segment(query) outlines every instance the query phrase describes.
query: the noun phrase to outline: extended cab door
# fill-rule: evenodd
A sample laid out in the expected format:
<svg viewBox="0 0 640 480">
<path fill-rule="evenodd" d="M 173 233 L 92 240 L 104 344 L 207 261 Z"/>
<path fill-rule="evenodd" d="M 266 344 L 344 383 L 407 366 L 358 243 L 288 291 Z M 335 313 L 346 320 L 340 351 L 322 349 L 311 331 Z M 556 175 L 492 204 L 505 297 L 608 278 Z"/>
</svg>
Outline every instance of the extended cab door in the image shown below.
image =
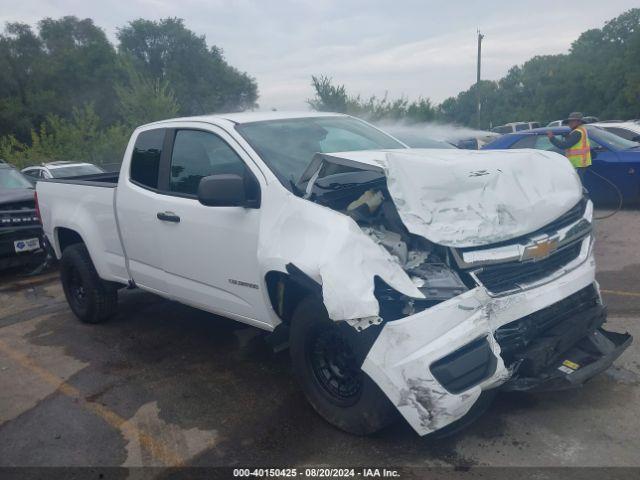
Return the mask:
<svg viewBox="0 0 640 480">
<path fill-rule="evenodd" d="M 255 173 L 249 166 L 250 162 L 241 149 L 232 147 L 234 140 L 221 129 L 212 126 L 205 130 L 185 128 L 170 130 L 168 143 L 167 168 L 161 168 L 160 182 L 163 198 L 158 206 L 157 235 L 162 247 L 168 294 L 181 301 L 213 312 L 260 324 L 258 310 L 264 302 L 257 258 L 258 235 L 261 209 L 257 208 L 208 206 L 201 204 L 197 198 L 198 186 L 202 177 L 219 174 L 234 174 L 242 176 L 248 184 L 255 185 L 256 207 L 259 203 L 260 188 L 256 177 L 261 173 L 253 166 Z"/>
<path fill-rule="evenodd" d="M 164 146 L 167 130 L 163 128 L 141 131 L 136 138 L 131 151 L 126 150 L 131 159 L 129 170 L 121 172 L 116 195 L 116 214 L 126 256 L 130 275 L 138 286 L 160 293 L 166 293 L 163 247 L 159 237 L 160 225 L 156 215 L 161 208 L 161 204 L 164 197 L 159 190 L 159 175 L 162 155 L 167 155 Z"/>
</svg>

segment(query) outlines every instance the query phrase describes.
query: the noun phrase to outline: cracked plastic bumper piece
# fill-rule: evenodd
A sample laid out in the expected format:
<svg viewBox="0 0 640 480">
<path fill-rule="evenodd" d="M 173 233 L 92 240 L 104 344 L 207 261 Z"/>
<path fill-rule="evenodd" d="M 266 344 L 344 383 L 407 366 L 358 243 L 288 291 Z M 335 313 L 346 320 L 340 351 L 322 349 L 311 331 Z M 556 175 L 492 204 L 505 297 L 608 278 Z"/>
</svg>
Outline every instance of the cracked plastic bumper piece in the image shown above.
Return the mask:
<svg viewBox="0 0 640 480">
<path fill-rule="evenodd" d="M 500 387 L 520 390 L 565 388 L 580 384 L 608 367 L 632 341 L 629 335 L 609 333 L 600 328 L 607 315 L 594 280 L 595 263 L 591 254 L 581 265 L 561 277 L 532 289 L 504 297 L 491 297 L 483 287 L 479 287 L 414 315 L 386 323 L 365 359 L 362 368 L 386 394 L 417 433 L 424 435 L 440 429 L 463 417 L 478 399 L 482 391 Z M 556 336 L 557 343 L 544 344 L 543 335 L 521 333 L 511 337 L 526 341 L 524 345 L 509 344 L 509 334 L 516 328 L 528 329 L 527 322 L 544 321 L 550 321 L 547 331 Z M 455 372 L 472 380 L 469 387 L 464 381 L 456 383 Z M 465 356 L 477 365 L 458 363 L 450 362 Z M 453 365 L 444 375 L 438 366 Z M 485 361 L 487 351 L 494 357 L 490 362 Z M 553 356 L 556 346 L 561 354 Z"/>
</svg>

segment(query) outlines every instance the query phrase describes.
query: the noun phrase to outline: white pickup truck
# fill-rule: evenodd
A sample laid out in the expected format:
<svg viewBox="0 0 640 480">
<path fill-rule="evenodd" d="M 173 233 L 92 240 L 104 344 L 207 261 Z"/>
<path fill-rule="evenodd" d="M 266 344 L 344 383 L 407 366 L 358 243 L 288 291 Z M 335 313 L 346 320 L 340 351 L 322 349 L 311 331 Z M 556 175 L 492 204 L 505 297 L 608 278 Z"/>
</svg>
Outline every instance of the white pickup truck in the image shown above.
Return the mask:
<svg viewBox="0 0 640 480">
<path fill-rule="evenodd" d="M 554 153 L 533 150 L 475 151 L 410 149 L 394 138 L 357 118 L 336 114 L 270 112 L 182 118 L 145 125 L 135 130 L 127 147 L 119 175 L 102 174 L 71 180 L 42 180 L 36 185 L 39 210 L 46 234 L 60 260 L 61 278 L 70 308 L 83 322 L 99 323 L 115 313 L 119 287 L 138 288 L 272 332 L 273 341 L 290 347 L 293 369 L 310 403 L 327 421 L 348 432 L 365 435 L 386 426 L 399 412 L 420 435 L 460 429 L 484 410 L 497 389 L 538 391 L 576 387 L 608 367 L 631 342 L 631 336 L 602 329 L 607 316 L 594 276 L 592 221 L 593 209 L 567 159 Z"/>
</svg>

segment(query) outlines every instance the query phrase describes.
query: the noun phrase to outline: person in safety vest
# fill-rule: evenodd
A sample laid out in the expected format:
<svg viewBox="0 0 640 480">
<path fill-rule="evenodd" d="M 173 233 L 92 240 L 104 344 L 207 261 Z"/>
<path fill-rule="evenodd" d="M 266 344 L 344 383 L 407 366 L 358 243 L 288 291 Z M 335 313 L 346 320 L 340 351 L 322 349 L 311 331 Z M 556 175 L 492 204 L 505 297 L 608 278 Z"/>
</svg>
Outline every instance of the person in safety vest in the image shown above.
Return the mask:
<svg viewBox="0 0 640 480">
<path fill-rule="evenodd" d="M 567 119 L 571 131 L 563 140 L 556 138 L 550 130 L 547 135 L 552 144 L 559 148 L 564 150 L 566 157 L 570 160 L 582 180 L 588 167 L 592 164 L 591 155 L 591 147 L 586 128 L 584 126 L 583 115 L 579 112 L 572 112 Z"/>
</svg>

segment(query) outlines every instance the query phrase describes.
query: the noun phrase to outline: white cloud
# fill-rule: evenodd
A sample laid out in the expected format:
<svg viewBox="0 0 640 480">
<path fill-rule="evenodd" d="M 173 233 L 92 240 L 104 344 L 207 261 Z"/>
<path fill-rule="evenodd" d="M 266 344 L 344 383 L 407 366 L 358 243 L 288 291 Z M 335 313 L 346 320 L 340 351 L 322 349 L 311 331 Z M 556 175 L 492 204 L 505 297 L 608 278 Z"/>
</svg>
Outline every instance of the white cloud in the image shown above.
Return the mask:
<svg viewBox="0 0 640 480">
<path fill-rule="evenodd" d="M 186 25 L 198 34 L 205 35 L 209 43 L 222 47 L 229 62 L 257 78 L 261 97 L 258 101 L 263 108 L 307 108 L 306 99 L 312 96 L 310 78 L 312 74 L 327 74 L 346 86 L 352 93 L 415 97 L 424 96 L 440 101 L 467 88 L 475 81 L 476 30 L 479 26 L 486 35 L 483 45 L 483 78 L 496 79 L 504 75 L 511 66 L 522 63 L 535 55 L 567 52 L 571 42 L 584 30 L 602 26 L 605 21 L 637 5 L 637 0 L 584 0 L 578 8 L 575 3 L 543 0 L 531 4 L 509 1 L 475 2 L 466 6 L 463 2 L 406 0 L 268 0 L 183 0 L 179 2 L 164 0 L 115 0 L 108 2 L 25 0 L 0 0 L 0 21 L 20 21 L 33 24 L 45 16 L 57 17 L 70 14 L 91 18 L 106 31 L 110 39 L 115 42 L 116 28 L 136 18 L 158 19 L 169 16 L 183 17 Z"/>
</svg>

